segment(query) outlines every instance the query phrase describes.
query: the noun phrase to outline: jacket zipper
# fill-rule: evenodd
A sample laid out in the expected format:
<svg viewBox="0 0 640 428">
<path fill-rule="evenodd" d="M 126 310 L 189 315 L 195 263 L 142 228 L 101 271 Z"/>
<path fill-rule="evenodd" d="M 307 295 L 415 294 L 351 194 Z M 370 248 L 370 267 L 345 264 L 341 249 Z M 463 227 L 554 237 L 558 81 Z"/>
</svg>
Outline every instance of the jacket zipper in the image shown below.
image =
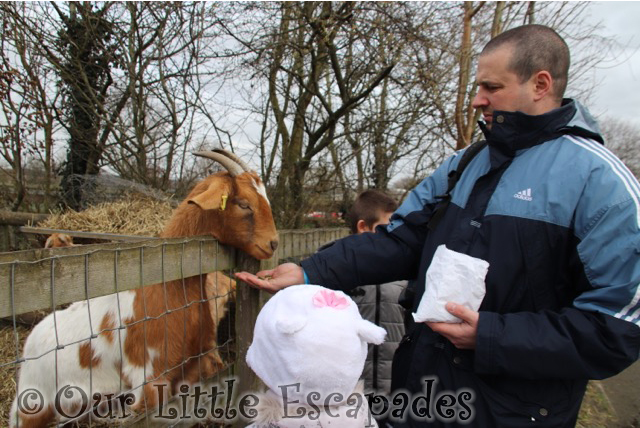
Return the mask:
<svg viewBox="0 0 640 428">
<path fill-rule="evenodd" d="M 373 358 L 372 387 L 374 391 L 378 391 L 378 372 L 379 350 L 379 345 L 373 345 Z M 374 323 L 378 326 L 380 326 L 380 308 L 381 298 L 380 285 L 376 283 L 375 309 Z"/>
</svg>

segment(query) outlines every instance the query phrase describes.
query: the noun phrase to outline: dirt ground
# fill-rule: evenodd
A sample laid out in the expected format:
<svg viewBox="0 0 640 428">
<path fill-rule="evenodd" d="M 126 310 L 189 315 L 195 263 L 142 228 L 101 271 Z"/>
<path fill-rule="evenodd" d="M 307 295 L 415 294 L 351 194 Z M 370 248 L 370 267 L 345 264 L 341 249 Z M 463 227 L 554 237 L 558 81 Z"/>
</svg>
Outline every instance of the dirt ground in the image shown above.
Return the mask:
<svg viewBox="0 0 640 428">
<path fill-rule="evenodd" d="M 640 360 L 618 375 L 601 382 L 604 390 L 615 412 L 617 419 L 617 424 L 613 427 L 618 428 L 640 428 Z"/>
</svg>

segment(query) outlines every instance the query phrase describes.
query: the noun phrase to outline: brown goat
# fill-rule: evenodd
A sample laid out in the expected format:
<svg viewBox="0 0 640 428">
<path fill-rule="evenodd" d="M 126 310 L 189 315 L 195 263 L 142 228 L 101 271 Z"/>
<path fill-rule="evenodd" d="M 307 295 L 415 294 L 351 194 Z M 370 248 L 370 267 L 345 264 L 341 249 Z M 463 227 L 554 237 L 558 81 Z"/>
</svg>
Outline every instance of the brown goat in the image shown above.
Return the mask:
<svg viewBox="0 0 640 428">
<path fill-rule="evenodd" d="M 47 239 L 44 247 L 45 249 L 52 248 L 58 248 L 76 246 L 73 241 L 73 238 L 69 235 L 65 233 L 52 233 Z"/>
<path fill-rule="evenodd" d="M 212 376 L 224 366 L 216 348 L 216 328 L 224 312 L 224 305 L 235 288 L 235 281 L 217 272 L 145 287 L 75 303 L 68 308 L 49 315 L 37 325 L 26 340 L 17 393 L 11 412 L 11 426 L 30 427 L 44 427 L 55 419 L 64 419 L 55 412 L 54 400 L 61 387 L 68 385 L 81 389 L 90 397 L 94 394 L 117 394 L 129 387 L 135 396 L 134 408 L 156 407 L 159 399 L 158 392 L 163 390 L 163 401 L 182 383 L 193 383 Z M 264 186 L 257 175 L 232 154 L 218 150 L 197 154 L 220 162 L 228 170 L 210 176 L 201 181 L 177 208 L 161 236 L 170 237 L 212 235 L 222 243 L 236 247 L 259 259 L 270 258 L 278 245 L 278 237 Z M 41 412 L 29 415 L 22 413 L 17 404 L 17 397 L 31 388 L 37 389 L 44 399 Z M 68 409 L 79 406 L 75 396 L 59 404 Z"/>
</svg>

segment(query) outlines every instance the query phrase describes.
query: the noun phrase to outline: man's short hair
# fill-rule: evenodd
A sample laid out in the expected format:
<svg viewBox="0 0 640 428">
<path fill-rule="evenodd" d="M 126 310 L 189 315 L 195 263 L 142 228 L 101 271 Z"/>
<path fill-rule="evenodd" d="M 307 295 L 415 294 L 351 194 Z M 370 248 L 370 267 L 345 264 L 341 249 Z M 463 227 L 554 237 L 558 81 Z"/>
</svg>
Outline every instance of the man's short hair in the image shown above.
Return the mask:
<svg viewBox="0 0 640 428">
<path fill-rule="evenodd" d="M 351 233 L 357 233 L 357 224 L 359 220 L 364 220 L 365 224 L 370 228 L 379 220 L 381 214 L 393 212 L 397 209 L 398 205 L 395 200 L 383 192 L 375 190 L 367 190 L 359 194 L 349 212 L 347 218 Z"/>
<path fill-rule="evenodd" d="M 570 54 L 568 46 L 562 37 L 554 30 L 546 26 L 530 24 L 518 27 L 503 32 L 488 42 L 481 54 L 489 53 L 508 44 L 514 48 L 510 64 L 511 71 L 515 72 L 520 79 L 522 83 L 529 79 L 533 74 L 543 70 L 549 71 L 553 79 L 553 92 L 558 100 L 562 100 L 567 84 L 570 61 Z"/>
</svg>

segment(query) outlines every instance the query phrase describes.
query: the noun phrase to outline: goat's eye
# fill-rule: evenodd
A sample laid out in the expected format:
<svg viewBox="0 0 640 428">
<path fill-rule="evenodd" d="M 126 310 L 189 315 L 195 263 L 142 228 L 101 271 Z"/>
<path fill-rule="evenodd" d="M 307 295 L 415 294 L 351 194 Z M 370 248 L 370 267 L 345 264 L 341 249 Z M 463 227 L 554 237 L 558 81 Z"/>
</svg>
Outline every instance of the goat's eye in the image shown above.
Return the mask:
<svg viewBox="0 0 640 428">
<path fill-rule="evenodd" d="M 241 201 L 243 202 L 239 202 L 238 205 L 241 209 L 250 210 L 251 208 L 248 202 L 247 202 Z"/>
</svg>

